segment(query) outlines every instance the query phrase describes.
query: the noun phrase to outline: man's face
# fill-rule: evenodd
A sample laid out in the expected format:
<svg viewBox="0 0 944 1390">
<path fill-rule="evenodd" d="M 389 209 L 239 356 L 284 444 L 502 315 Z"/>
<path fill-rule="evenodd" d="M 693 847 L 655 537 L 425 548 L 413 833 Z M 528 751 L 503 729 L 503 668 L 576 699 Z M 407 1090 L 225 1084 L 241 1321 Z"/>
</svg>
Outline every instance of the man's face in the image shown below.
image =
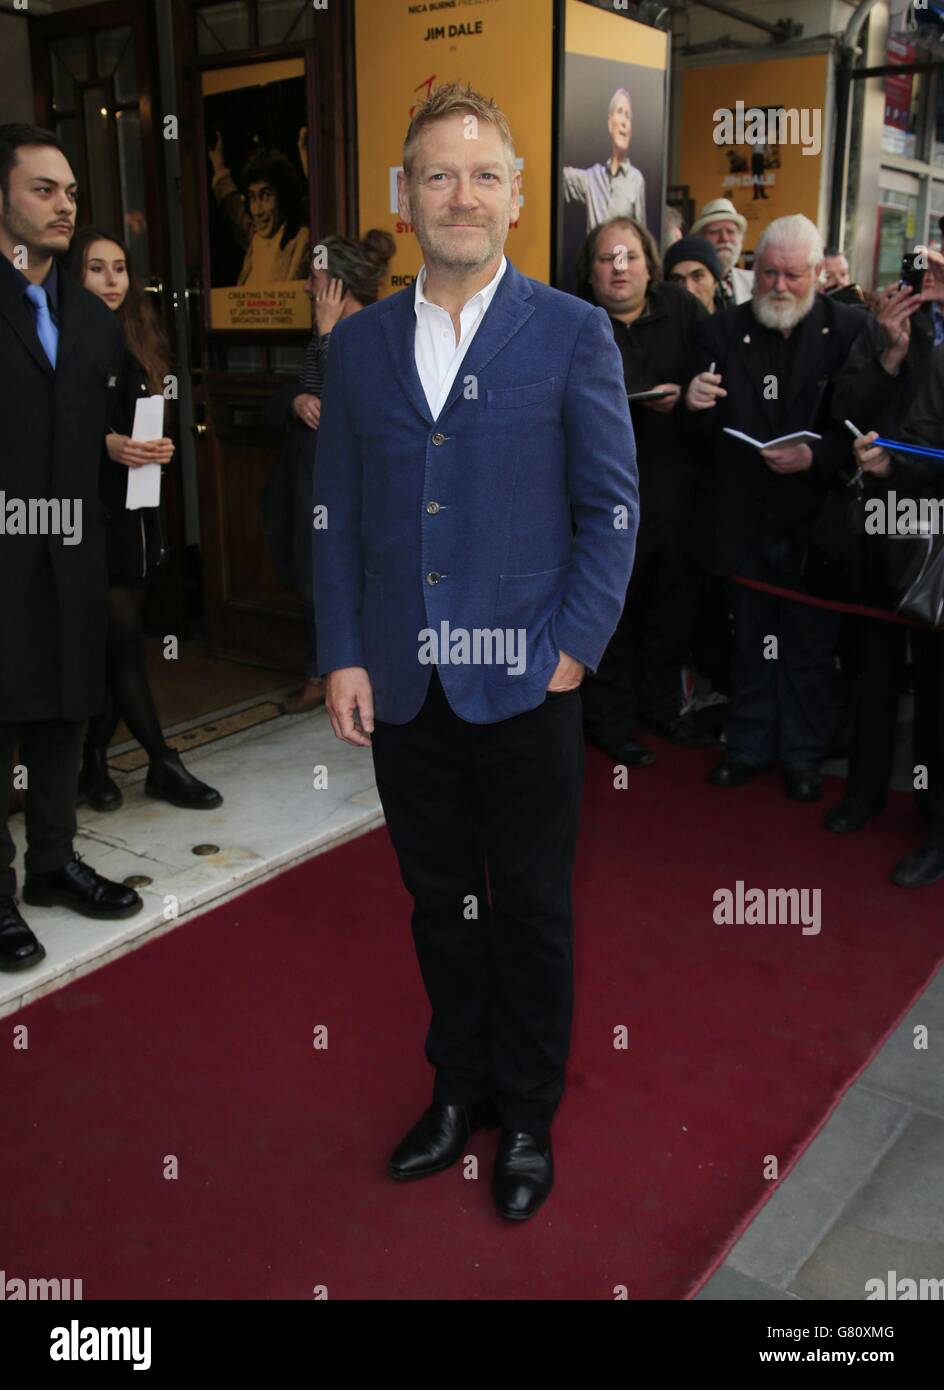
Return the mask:
<svg viewBox="0 0 944 1390">
<path fill-rule="evenodd" d="M 0 196 L 0 228 L 11 245 L 25 245 L 31 255 L 42 260 L 67 250 L 75 230 L 77 187 L 74 174 L 65 156 L 50 146 L 22 146 L 17 151 L 17 159 L 10 172 L 8 197 Z"/>
<path fill-rule="evenodd" d="M 811 266 L 808 248 L 801 245 L 793 247 L 767 246 L 755 260 L 753 302 L 755 312 L 760 321 L 768 327 L 785 331 L 793 329 L 811 309 L 815 300 L 816 288 L 823 266 L 821 261 Z"/>
<path fill-rule="evenodd" d="M 679 262 L 673 267 L 668 279 L 681 285 L 701 301 L 709 313 L 713 313 L 715 308 L 714 296 L 717 282 L 709 269 L 702 262 L 689 260 Z"/>
<path fill-rule="evenodd" d="M 462 272 L 479 270 L 501 254 L 511 223 L 518 218 L 520 173 L 509 168 L 509 153 L 494 125 L 460 112 L 431 124 L 420 132 L 410 179 L 402 172 L 397 176 L 400 216 L 412 223 L 427 266 Z"/>
<path fill-rule="evenodd" d="M 619 96 L 608 118 L 608 128 L 614 147 L 619 153 L 622 159 L 628 155 L 632 134 L 632 121 L 629 104 L 624 96 Z"/>
<path fill-rule="evenodd" d="M 821 287 L 824 292 L 847 286 L 851 283 L 851 276 L 847 259 L 844 255 L 825 257 L 823 278 L 821 282 Z"/>
<path fill-rule="evenodd" d="M 248 209 L 254 225 L 254 232 L 265 239 L 270 239 L 275 236 L 281 224 L 277 193 L 273 186 L 266 180 L 250 183 L 248 190 Z"/>
<path fill-rule="evenodd" d="M 644 302 L 650 276 L 640 238 L 631 227 L 615 225 L 601 232 L 597 238 L 594 258 L 591 267 L 591 283 L 596 302 L 614 316 L 633 312 L 641 307 Z"/>
<path fill-rule="evenodd" d="M 726 274 L 735 265 L 741 254 L 743 242 L 743 237 L 738 224 L 731 220 L 711 222 L 701 229 L 699 234 L 703 235 L 715 245 L 720 259 L 723 273 Z"/>
</svg>

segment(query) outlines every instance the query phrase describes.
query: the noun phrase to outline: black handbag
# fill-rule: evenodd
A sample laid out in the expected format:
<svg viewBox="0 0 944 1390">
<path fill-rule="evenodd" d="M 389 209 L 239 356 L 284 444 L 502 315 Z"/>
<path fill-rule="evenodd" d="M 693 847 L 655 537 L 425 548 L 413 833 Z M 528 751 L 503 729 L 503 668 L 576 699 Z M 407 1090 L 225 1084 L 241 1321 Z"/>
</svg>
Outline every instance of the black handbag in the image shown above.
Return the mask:
<svg viewBox="0 0 944 1390">
<path fill-rule="evenodd" d="M 929 532 L 924 534 L 889 536 L 887 540 L 887 559 L 889 579 L 898 598 L 895 607 L 900 614 L 935 627 L 944 626 L 944 535 L 939 532 Z"/>
</svg>

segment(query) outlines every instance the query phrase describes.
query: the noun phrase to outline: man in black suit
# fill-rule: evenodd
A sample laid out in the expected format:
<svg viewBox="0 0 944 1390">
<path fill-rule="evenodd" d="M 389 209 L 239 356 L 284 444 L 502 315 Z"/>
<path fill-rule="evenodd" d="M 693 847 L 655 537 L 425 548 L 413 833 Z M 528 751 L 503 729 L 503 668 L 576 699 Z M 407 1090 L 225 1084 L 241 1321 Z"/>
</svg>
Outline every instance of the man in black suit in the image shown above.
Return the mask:
<svg viewBox="0 0 944 1390">
<path fill-rule="evenodd" d="M 38 905 L 64 905 L 90 917 L 127 917 L 144 906 L 136 892 L 99 876 L 73 852 L 76 791 L 85 720 L 103 707 L 104 691 L 107 577 L 99 497 L 99 469 L 111 397 L 117 384 L 124 340 L 117 320 L 102 301 L 67 278 L 53 257 L 67 250 L 75 228 L 77 182 L 56 136 L 28 125 L 0 125 L 0 396 L 0 969 L 14 972 L 37 964 L 46 953 L 17 910 L 14 847 L 7 821 L 14 749 L 19 743 L 19 764 L 25 771 L 27 846 L 23 900 Z"/>
<path fill-rule="evenodd" d="M 820 768 L 829 733 L 829 697 L 833 654 L 838 636 L 838 613 L 784 596 L 783 591 L 804 593 L 804 570 L 811 529 L 822 513 L 830 480 L 849 459 L 850 439 L 830 413 L 831 387 L 868 318 L 860 310 L 816 293 L 823 260 L 822 239 L 811 220 L 796 214 L 769 223 L 757 247 L 752 301 L 699 324 L 695 338 L 694 375 L 685 402 L 704 435 L 706 485 L 697 557 L 709 573 L 763 583 L 767 590 L 734 583 L 735 643 L 726 759 L 712 772 L 711 782 L 720 787 L 738 787 L 779 760 L 788 795 L 798 800 L 817 800 L 822 792 Z M 722 433 L 725 426 L 764 442 L 808 430 L 821 439 L 759 450 Z"/>
</svg>

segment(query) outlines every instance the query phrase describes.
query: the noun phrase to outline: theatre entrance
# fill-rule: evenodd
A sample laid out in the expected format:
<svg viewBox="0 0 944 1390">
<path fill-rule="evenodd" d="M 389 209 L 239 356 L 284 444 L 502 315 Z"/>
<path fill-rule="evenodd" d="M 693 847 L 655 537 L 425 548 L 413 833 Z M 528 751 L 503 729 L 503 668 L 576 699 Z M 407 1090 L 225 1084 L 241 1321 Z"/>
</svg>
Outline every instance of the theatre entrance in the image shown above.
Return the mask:
<svg viewBox="0 0 944 1390">
<path fill-rule="evenodd" d="M 58 132 L 81 184 L 79 220 L 122 230 L 172 344 L 177 400 L 169 411 L 179 452 L 165 479 L 163 508 L 169 555 L 152 589 L 147 616 L 150 632 L 199 641 L 202 654 L 290 675 L 304 671 L 306 640 L 301 603 L 281 582 L 266 540 L 260 500 L 281 443 L 266 423 L 266 404 L 298 373 L 311 327 L 300 279 L 277 299 L 293 302 L 292 313 L 219 313 L 219 287 L 230 286 L 240 309 L 253 305 L 249 292 L 261 276 L 244 274 L 250 252 L 236 242 L 224 246 L 218 169 L 232 163 L 231 227 L 248 221 L 250 192 L 242 176 L 253 152 L 274 145 L 275 114 L 296 126 L 291 144 L 281 138 L 278 154 L 292 166 L 302 192 L 296 264 L 278 267 L 270 278 L 307 275 L 308 245 L 331 230 L 347 231 L 353 208 L 353 170 L 344 163 L 344 131 L 353 129 L 350 15 L 345 6 L 314 7 L 309 0 L 154 0 L 100 0 L 30 19 L 36 121 Z"/>
</svg>

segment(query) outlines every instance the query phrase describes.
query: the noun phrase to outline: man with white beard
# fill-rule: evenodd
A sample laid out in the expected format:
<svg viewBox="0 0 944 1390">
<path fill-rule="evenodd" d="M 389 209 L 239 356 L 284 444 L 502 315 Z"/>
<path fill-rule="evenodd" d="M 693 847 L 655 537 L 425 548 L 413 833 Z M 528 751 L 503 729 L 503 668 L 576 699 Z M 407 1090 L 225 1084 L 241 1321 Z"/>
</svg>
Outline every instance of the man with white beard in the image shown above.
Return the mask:
<svg viewBox="0 0 944 1390">
<path fill-rule="evenodd" d="M 832 386 L 868 316 L 816 292 L 824 255 L 821 237 L 810 219 L 797 215 L 778 219 L 767 226 L 756 249 L 753 300 L 701 323 L 696 331 L 692 377 L 684 399 L 692 426 L 703 438 L 706 460 L 700 476 L 704 494 L 693 511 L 703 521 L 695 543 L 696 557 L 709 574 L 730 577 L 736 632 L 726 755 L 710 777 L 717 787 L 738 787 L 779 762 L 788 795 L 804 802 L 818 799 L 822 792 L 820 768 L 829 734 L 829 692 L 833 653 L 838 634 L 839 613 L 786 596 L 805 593 L 813 530 L 824 509 L 829 483 L 850 461 L 850 437 L 831 410 Z M 723 433 L 728 427 L 763 443 L 808 430 L 822 438 L 760 449 Z"/>
<path fill-rule="evenodd" d="M 704 236 L 715 246 L 722 269 L 721 292 L 726 307 L 745 303 L 751 299 L 754 281 L 753 271 L 740 269 L 737 264 L 742 254 L 747 221 L 728 198 L 720 198 L 711 201 L 702 208 L 690 234 Z"/>
</svg>

